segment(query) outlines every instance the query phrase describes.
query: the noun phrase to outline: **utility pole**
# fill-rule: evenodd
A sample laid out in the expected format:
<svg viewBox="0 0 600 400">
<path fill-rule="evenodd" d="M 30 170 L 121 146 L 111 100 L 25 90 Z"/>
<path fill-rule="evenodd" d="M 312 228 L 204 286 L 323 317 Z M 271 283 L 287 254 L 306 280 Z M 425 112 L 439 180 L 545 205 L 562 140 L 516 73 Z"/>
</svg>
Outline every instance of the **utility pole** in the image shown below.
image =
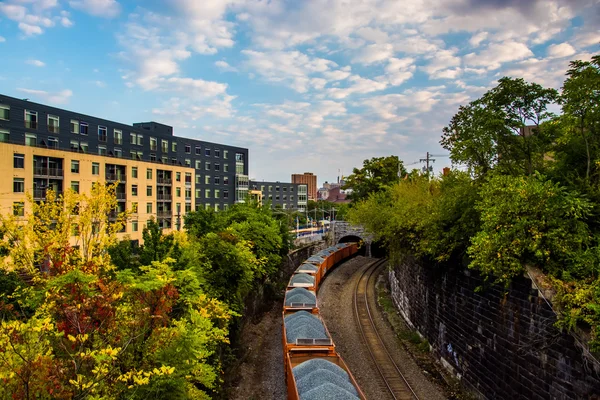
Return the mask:
<svg viewBox="0 0 600 400">
<path fill-rule="evenodd" d="M 426 171 L 428 177 L 429 175 L 430 171 L 430 167 L 429 165 L 431 160 L 432 163 L 435 162 L 435 159 L 430 158 L 430 154 L 428 151 L 426 154 L 426 158 L 424 159 L 420 159 L 420 162 L 426 162 Z"/>
</svg>

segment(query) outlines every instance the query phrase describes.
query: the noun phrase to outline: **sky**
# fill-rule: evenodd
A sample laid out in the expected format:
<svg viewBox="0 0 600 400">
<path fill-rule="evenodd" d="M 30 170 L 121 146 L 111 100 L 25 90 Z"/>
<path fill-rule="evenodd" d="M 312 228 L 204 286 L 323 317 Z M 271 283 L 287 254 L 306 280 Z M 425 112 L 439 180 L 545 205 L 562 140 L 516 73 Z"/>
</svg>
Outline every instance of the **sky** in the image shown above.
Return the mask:
<svg viewBox="0 0 600 400">
<path fill-rule="evenodd" d="M 600 51 L 600 0 L 270 0 L 1 0 L 0 5 L 0 93 L 129 124 L 152 120 L 173 126 L 175 135 L 250 148 L 250 179 L 289 181 L 291 173 L 314 172 L 320 182 L 336 180 L 339 174 L 347 175 L 367 158 L 398 155 L 409 169 L 422 167 L 427 152 L 434 155 L 434 172 L 450 164 L 447 151 L 438 144 L 443 130 L 460 105 L 480 97 L 503 76 L 522 77 L 528 81 L 560 89 L 570 60 L 587 60 Z"/>
</svg>

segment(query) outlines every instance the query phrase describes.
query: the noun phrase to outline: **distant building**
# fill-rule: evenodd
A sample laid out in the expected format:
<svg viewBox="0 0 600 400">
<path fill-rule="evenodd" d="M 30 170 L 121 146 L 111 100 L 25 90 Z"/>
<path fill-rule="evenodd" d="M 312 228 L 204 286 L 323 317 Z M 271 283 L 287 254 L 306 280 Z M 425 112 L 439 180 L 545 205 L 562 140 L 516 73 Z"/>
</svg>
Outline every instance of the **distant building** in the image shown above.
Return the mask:
<svg viewBox="0 0 600 400">
<path fill-rule="evenodd" d="M 317 176 L 310 172 L 306 172 L 303 174 L 292 174 L 292 183 L 299 184 L 303 184 L 307 185 L 308 191 L 308 200 L 317 201 Z"/>
<path fill-rule="evenodd" d="M 272 208 L 290 209 L 304 212 L 307 206 L 307 184 L 299 184 L 278 182 L 250 181 L 250 193 L 258 198 L 258 193 L 260 193 L 260 199 L 262 200 L 262 204 L 269 202 Z"/>
</svg>

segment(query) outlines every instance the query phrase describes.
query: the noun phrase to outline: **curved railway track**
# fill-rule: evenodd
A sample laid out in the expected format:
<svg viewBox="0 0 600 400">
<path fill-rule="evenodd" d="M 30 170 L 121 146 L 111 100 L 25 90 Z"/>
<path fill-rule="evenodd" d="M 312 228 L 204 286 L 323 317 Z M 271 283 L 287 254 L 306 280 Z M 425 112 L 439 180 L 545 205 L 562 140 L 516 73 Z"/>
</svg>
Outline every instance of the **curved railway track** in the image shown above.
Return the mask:
<svg viewBox="0 0 600 400">
<path fill-rule="evenodd" d="M 384 382 L 387 389 L 394 399 L 403 400 L 414 399 L 418 400 L 419 398 L 410 385 L 393 359 L 381 338 L 375 326 L 369 306 L 370 299 L 375 299 L 374 284 L 369 284 L 378 269 L 386 264 L 387 259 L 381 259 L 372 263 L 364 269 L 356 285 L 354 293 L 354 309 L 356 322 L 359 326 L 363 339 L 370 354 Z"/>
</svg>

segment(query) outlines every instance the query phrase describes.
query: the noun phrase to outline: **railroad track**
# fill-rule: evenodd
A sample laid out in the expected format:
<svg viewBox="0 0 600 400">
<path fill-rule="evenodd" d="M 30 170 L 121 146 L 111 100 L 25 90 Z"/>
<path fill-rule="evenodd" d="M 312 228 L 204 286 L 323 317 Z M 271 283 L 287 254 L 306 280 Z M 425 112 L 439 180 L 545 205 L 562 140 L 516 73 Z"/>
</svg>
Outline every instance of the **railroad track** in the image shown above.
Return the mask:
<svg viewBox="0 0 600 400">
<path fill-rule="evenodd" d="M 375 299 L 375 292 L 374 285 L 369 283 L 378 269 L 386 264 L 387 259 L 381 259 L 370 264 L 362 273 L 356 285 L 354 295 L 354 302 L 355 318 L 360 328 L 363 339 L 370 354 L 389 392 L 394 399 L 402 400 L 407 399 L 419 399 L 417 395 L 394 361 L 390 353 L 381 338 L 375 326 L 369 305 L 369 299 Z"/>
</svg>

